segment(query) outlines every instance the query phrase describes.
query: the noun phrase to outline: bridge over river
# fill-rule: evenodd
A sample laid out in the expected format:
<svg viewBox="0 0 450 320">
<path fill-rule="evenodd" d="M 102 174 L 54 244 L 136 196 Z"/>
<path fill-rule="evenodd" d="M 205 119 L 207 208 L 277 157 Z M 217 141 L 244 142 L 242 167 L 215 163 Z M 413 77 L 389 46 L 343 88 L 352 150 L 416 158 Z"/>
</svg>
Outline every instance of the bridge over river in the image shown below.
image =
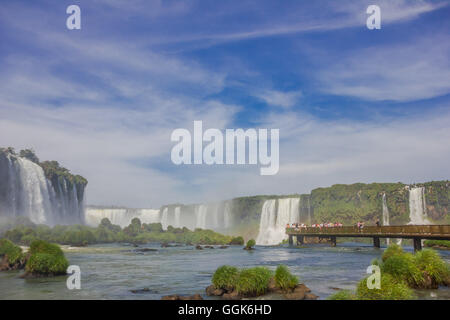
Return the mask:
<svg viewBox="0 0 450 320">
<path fill-rule="evenodd" d="M 423 249 L 421 239 L 442 240 L 450 240 L 450 225 L 403 225 L 401 226 L 366 226 L 362 228 L 355 226 L 331 227 L 309 227 L 287 228 L 286 231 L 289 237 L 289 244 L 293 246 L 295 236 L 298 244 L 304 244 L 304 237 L 312 237 L 329 238 L 335 247 L 337 237 L 348 237 L 369 238 L 373 238 L 374 247 L 380 248 L 380 238 L 413 239 L 414 247 L 415 251 Z"/>
</svg>

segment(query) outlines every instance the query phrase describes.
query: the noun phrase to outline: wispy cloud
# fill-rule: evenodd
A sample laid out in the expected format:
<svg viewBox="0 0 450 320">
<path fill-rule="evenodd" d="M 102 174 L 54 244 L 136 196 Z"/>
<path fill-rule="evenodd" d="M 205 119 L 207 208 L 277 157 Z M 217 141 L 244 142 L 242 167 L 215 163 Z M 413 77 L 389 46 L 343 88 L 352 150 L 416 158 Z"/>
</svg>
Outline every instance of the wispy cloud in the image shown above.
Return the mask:
<svg viewBox="0 0 450 320">
<path fill-rule="evenodd" d="M 296 104 L 298 100 L 302 95 L 301 91 L 293 91 L 285 92 L 274 90 L 266 90 L 262 91 L 259 91 L 254 94 L 258 99 L 260 99 L 269 105 L 274 106 L 286 108 L 290 108 Z"/>
<path fill-rule="evenodd" d="M 372 100 L 386 100 L 407 101 L 431 98 L 450 93 L 450 46 L 444 35 L 435 34 L 431 38 L 423 39 L 414 39 L 407 42 L 401 41 L 394 44 L 371 47 L 353 52 L 344 57 L 337 56 L 335 61 L 326 66 L 322 71 L 318 73 L 318 77 L 324 85 L 322 89 L 332 94 L 352 96 Z"/>
</svg>

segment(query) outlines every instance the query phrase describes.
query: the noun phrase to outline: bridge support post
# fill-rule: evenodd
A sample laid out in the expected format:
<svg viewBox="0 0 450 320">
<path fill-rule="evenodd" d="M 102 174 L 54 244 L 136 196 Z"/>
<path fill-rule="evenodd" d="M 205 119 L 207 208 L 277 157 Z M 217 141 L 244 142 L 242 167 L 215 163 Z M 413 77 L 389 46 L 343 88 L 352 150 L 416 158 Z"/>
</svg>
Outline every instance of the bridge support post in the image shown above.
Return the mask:
<svg viewBox="0 0 450 320">
<path fill-rule="evenodd" d="M 420 238 L 415 238 L 413 239 L 414 245 L 414 251 L 416 252 L 422 250 L 422 243 Z"/>
<path fill-rule="evenodd" d="M 297 245 L 303 245 L 304 243 L 304 236 L 297 235 Z"/>
<path fill-rule="evenodd" d="M 373 239 L 373 243 L 375 248 L 380 248 L 380 238 L 378 237 L 374 237 Z"/>
<path fill-rule="evenodd" d="M 331 236 L 333 237 L 330 237 L 330 239 L 332 247 L 336 247 L 336 245 L 337 241 L 335 236 Z"/>
<path fill-rule="evenodd" d="M 293 236 L 291 235 L 289 235 L 289 246 L 292 246 L 293 244 Z"/>
</svg>

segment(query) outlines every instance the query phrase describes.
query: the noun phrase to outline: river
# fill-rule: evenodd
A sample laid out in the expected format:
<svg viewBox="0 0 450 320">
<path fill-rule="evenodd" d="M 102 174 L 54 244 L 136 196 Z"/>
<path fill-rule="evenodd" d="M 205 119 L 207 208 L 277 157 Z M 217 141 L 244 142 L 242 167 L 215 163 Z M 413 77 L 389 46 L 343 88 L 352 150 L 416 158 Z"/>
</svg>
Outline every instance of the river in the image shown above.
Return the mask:
<svg viewBox="0 0 450 320">
<path fill-rule="evenodd" d="M 337 288 L 354 290 L 358 281 L 365 276 L 366 269 L 372 260 L 381 256 L 382 250 L 374 248 L 370 245 L 359 243 L 339 243 L 337 247 L 331 247 L 327 245 L 313 245 L 305 248 L 271 247 L 258 246 L 252 251 L 242 250 L 242 246 L 233 246 L 226 249 L 211 249 L 197 250 L 191 246 L 163 248 L 156 244 L 142 245 L 138 248 L 123 244 L 96 245 L 78 248 L 64 246 L 63 248 L 70 264 L 81 266 L 81 290 L 67 290 L 65 276 L 50 278 L 24 279 L 18 278 L 22 272 L 13 271 L 0 273 L 0 299 L 160 299 L 163 295 L 175 294 L 190 295 L 198 292 L 205 298 L 209 298 L 204 295 L 205 289 L 210 283 L 212 275 L 216 268 L 224 264 L 241 267 L 266 266 L 274 270 L 278 264 L 284 264 L 322 300 L 335 292 Z M 422 299 L 450 299 L 450 290 L 445 287 L 438 290 L 417 291 L 418 296 Z M 446 261 L 450 263 L 450 251 L 439 251 Z M 138 252 L 134 250 L 144 248 L 157 249 L 158 251 Z M 139 293 L 134 293 L 130 290 L 145 289 Z M 408 252 L 413 250 L 409 247 L 404 247 Z"/>
</svg>

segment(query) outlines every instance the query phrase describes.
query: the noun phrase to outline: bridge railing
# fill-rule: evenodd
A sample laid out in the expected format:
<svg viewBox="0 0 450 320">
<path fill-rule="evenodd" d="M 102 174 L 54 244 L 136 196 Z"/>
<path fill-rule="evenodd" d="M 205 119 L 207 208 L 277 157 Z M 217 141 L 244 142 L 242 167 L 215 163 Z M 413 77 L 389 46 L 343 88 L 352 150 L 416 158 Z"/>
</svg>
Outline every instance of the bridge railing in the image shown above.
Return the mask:
<svg viewBox="0 0 450 320">
<path fill-rule="evenodd" d="M 320 227 L 287 228 L 285 233 L 292 234 L 316 234 L 320 235 L 325 234 L 371 234 L 375 235 L 380 234 L 380 235 L 393 234 L 397 235 L 402 234 L 406 235 L 410 234 L 441 235 L 450 234 L 450 225 L 406 225 L 402 226 L 366 226 L 360 229 L 355 226 L 331 227 L 326 227 L 318 228 Z"/>
</svg>

